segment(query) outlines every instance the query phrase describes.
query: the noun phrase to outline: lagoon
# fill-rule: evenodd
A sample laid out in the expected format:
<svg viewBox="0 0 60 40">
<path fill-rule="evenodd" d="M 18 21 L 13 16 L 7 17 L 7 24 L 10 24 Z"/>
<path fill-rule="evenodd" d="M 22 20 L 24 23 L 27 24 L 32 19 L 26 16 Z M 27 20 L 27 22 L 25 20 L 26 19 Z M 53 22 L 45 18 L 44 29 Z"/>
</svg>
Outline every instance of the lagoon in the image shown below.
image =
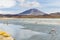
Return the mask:
<svg viewBox="0 0 60 40">
<path fill-rule="evenodd" d="M 53 18 L 55 19 L 48 18 L 50 19 L 46 18 L 30 18 L 32 19 L 28 18 L 19 18 L 21 19 L 17 18 L 19 19 L 15 18 L 16 19 L 10 19 L 4 20 L 0 20 L 0 29 L 5 31 L 9 33 L 10 35 L 11 33 L 11 36 L 17 40 L 54 40 L 52 39 L 55 38 L 56 35 L 56 37 L 56 40 L 60 40 L 60 37 L 59 39 L 60 35 L 60 24 L 59 26 L 60 22 L 60 19 L 57 19 Z M 52 35 L 48 33 L 53 29 L 55 29 L 56 33 L 57 34 L 54 36 L 53 35 L 53 38 L 51 38 Z"/>
</svg>

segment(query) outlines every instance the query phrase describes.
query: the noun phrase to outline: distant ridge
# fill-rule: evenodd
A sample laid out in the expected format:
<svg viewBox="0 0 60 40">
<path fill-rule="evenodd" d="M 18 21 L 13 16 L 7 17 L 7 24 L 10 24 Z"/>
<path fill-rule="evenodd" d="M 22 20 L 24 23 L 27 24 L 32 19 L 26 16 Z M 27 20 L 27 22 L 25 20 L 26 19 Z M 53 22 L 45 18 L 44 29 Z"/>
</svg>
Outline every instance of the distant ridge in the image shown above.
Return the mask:
<svg viewBox="0 0 60 40">
<path fill-rule="evenodd" d="M 54 12 L 56 13 L 51 13 L 48 15 L 56 16 L 60 16 L 60 12 Z"/>
<path fill-rule="evenodd" d="M 37 9 L 30 9 L 28 10 L 23 12 L 18 15 L 43 15 L 47 14 Z"/>
</svg>

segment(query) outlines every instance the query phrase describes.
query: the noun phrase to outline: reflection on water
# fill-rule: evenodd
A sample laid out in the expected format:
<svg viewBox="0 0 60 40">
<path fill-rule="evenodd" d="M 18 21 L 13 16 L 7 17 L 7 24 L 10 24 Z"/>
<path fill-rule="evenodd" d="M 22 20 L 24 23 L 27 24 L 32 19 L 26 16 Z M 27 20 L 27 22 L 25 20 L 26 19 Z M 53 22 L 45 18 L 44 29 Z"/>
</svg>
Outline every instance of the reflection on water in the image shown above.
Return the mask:
<svg viewBox="0 0 60 40">
<path fill-rule="evenodd" d="M 60 40 L 59 36 L 60 38 L 60 25 L 54 25 L 48 24 L 50 25 L 44 24 L 30 24 L 32 23 L 25 24 L 25 22 L 21 22 L 17 20 L 7 20 L 5 21 L 1 20 L 0 23 L 0 30 L 3 30 L 9 33 L 10 35 L 11 33 L 11 36 L 15 38 L 17 40 Z M 56 32 L 56 34 L 55 35 L 51 35 L 54 34 L 54 32 L 49 34 L 49 32 L 54 28 Z M 19 18 L 19 20 L 20 20 L 20 19 Z M 52 38 L 51 39 L 51 37 L 52 37 Z"/>
</svg>

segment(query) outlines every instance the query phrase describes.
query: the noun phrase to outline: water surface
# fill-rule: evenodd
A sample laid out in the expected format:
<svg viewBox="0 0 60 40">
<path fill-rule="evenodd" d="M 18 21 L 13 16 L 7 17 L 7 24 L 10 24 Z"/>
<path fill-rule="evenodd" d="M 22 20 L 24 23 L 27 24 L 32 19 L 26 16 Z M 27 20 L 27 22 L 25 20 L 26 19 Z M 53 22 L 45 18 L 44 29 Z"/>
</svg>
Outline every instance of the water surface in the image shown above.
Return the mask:
<svg viewBox="0 0 60 40">
<path fill-rule="evenodd" d="M 57 24 L 54 24 L 54 23 L 57 23 L 60 22 L 60 19 L 11 19 L 11 20 L 0 20 L 0 29 L 3 30 L 9 33 L 9 34 L 11 34 L 12 37 L 15 38 L 16 40 L 53 40 L 54 37 L 56 40 L 60 40 L 59 36 L 60 37 L 60 25 L 58 24 L 58 25 Z M 54 28 L 56 32 L 56 35 L 53 36 L 53 38 L 51 38 L 51 34 L 48 33 Z M 44 23 L 47 23 L 48 22 L 48 24 L 44 24 L 40 22 L 44 22 Z M 40 23 L 39 25 L 38 23 Z M 50 25 L 49 23 L 51 23 Z M 57 36 L 55 37 L 55 36 Z M 37 22 L 37 23 L 36 22 Z M 52 23 L 53 23 L 53 24 Z M 53 25 L 54 24 L 54 25 Z"/>
</svg>

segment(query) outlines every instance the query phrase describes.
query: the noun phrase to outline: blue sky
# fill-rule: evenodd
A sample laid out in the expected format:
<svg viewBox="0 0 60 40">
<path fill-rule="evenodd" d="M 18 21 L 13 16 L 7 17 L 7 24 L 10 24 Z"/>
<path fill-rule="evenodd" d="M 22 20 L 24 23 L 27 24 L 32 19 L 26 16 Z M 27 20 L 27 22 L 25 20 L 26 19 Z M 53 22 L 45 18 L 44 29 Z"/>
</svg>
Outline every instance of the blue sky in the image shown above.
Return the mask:
<svg viewBox="0 0 60 40">
<path fill-rule="evenodd" d="M 15 14 L 20 13 L 26 10 L 33 8 L 35 8 L 47 13 L 56 12 L 60 12 L 60 0 L 0 0 L 0 14 Z"/>
</svg>

